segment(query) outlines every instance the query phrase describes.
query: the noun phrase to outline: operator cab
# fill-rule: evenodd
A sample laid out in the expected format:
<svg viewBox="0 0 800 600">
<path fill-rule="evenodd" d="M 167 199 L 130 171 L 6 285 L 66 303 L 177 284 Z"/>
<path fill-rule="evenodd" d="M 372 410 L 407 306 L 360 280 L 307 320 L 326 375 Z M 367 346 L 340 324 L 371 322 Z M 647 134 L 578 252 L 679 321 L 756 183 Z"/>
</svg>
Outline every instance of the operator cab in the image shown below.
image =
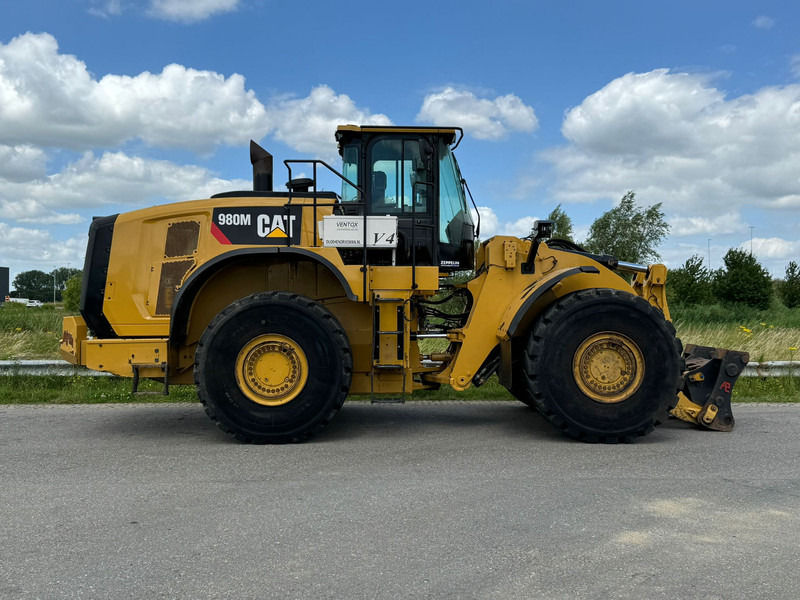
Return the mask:
<svg viewBox="0 0 800 600">
<path fill-rule="evenodd" d="M 397 217 L 397 247 L 392 259 L 396 265 L 438 266 L 446 271 L 474 269 L 474 244 L 476 233 L 471 214 L 467 204 L 459 168 L 451 148 L 456 142 L 457 129 L 422 127 L 413 128 L 345 125 L 337 129 L 336 136 L 343 161 L 343 181 L 340 207 L 343 214 Z M 363 194 L 346 180 L 357 184 Z M 370 250 L 371 255 L 382 250 Z"/>
</svg>

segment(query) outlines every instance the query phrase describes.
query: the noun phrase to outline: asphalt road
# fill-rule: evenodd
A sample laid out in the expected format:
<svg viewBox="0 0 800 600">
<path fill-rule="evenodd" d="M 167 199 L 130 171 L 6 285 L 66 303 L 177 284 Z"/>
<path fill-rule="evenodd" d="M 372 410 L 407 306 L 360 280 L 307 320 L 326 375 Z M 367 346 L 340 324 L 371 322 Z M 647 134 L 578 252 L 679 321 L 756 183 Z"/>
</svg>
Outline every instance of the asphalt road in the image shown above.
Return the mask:
<svg viewBox="0 0 800 600">
<path fill-rule="evenodd" d="M 0 598 L 48 598 L 465 598 L 800 599 L 800 405 L 736 405 L 737 428 L 730 434 L 704 432 L 673 420 L 636 445 L 587 445 L 563 438 L 533 411 L 517 403 L 411 403 L 401 406 L 349 403 L 325 433 L 306 445 L 242 446 L 215 428 L 198 405 L 0 406 Z"/>
</svg>

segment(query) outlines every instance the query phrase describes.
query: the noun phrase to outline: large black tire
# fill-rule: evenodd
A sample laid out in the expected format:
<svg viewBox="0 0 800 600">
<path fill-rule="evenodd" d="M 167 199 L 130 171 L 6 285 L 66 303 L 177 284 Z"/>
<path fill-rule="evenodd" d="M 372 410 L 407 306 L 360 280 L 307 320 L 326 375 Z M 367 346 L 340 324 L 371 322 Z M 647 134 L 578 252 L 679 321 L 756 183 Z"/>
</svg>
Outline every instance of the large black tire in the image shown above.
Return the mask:
<svg viewBox="0 0 800 600">
<path fill-rule="evenodd" d="M 351 383 L 353 366 L 350 345 L 341 324 L 324 306 L 309 298 L 286 292 L 266 292 L 252 295 L 233 302 L 213 319 L 201 337 L 196 353 L 194 377 L 198 395 L 208 415 L 225 431 L 242 441 L 252 443 L 283 443 L 303 441 L 324 428 L 338 412 L 346 397 Z"/>
<path fill-rule="evenodd" d="M 508 391 L 519 401 L 533 408 L 536 406 L 533 399 L 528 390 L 527 381 L 524 371 L 521 369 L 515 369 L 512 373 L 512 384 Z"/>
<path fill-rule="evenodd" d="M 593 289 L 570 294 L 549 307 L 536 323 L 528 339 L 523 360 L 527 388 L 534 405 L 549 421 L 568 435 L 587 442 L 631 442 L 648 433 L 665 420 L 677 400 L 676 392 L 681 370 L 681 344 L 672 325 L 660 311 L 638 296 L 610 289 Z"/>
</svg>

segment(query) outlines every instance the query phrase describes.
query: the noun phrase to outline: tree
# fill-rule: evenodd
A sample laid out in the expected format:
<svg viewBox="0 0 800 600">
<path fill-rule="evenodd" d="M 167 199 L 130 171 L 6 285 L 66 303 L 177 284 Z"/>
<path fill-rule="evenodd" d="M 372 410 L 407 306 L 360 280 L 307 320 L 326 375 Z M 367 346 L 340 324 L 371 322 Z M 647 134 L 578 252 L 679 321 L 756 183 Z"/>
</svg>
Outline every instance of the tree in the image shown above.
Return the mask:
<svg viewBox="0 0 800 600">
<path fill-rule="evenodd" d="M 51 271 L 50 276 L 54 278 L 56 289 L 56 299 L 61 301 L 63 292 L 65 290 L 68 280 L 76 275 L 82 274 L 82 270 L 73 268 L 63 267 L 59 267 Z M 50 297 L 52 300 L 52 293 Z"/>
<path fill-rule="evenodd" d="M 19 273 L 14 279 L 13 286 L 19 297 L 43 301 L 52 301 L 53 295 L 53 277 L 39 270 L 31 270 Z"/>
<path fill-rule="evenodd" d="M 800 307 L 800 270 L 796 261 L 791 261 L 786 268 L 785 273 L 785 278 L 778 288 L 779 295 L 783 304 L 789 308 L 795 308 Z"/>
<path fill-rule="evenodd" d="M 634 191 L 628 191 L 617 206 L 611 209 L 595 220 L 591 226 L 587 240 L 583 244 L 589 251 L 599 254 L 608 253 L 623 261 L 638 263 L 654 262 L 660 259 L 656 249 L 666 237 L 670 229 L 661 210 L 661 202 L 645 209 L 636 205 Z"/>
<path fill-rule="evenodd" d="M 697 255 L 693 255 L 679 268 L 671 270 L 668 275 L 668 283 L 667 288 L 669 304 L 682 304 L 688 306 L 696 305 L 712 301 L 711 280 L 710 273 L 703 265 L 703 258 Z"/>
<path fill-rule="evenodd" d="M 554 222 L 552 236 L 553 238 L 562 239 L 574 242 L 573 235 L 574 235 L 572 219 L 563 211 L 560 203 L 546 218 Z"/>
<path fill-rule="evenodd" d="M 769 308 L 770 302 L 773 292 L 772 278 L 769 273 L 757 260 L 753 255 L 742 249 L 731 248 L 722 259 L 726 267 L 716 272 L 712 288 L 715 296 L 720 300 L 727 303 L 743 303 L 762 310 Z"/>
<path fill-rule="evenodd" d="M 82 274 L 78 273 L 67 280 L 63 294 L 64 307 L 67 312 L 76 313 L 79 311 L 82 282 Z"/>
</svg>

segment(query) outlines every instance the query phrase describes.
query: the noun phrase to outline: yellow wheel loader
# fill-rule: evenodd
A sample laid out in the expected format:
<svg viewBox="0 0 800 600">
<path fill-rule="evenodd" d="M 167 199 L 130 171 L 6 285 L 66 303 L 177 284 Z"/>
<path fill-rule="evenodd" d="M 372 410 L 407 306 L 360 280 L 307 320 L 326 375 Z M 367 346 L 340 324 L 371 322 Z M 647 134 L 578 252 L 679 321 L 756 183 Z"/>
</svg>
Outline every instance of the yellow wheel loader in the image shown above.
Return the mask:
<svg viewBox="0 0 800 600">
<path fill-rule="evenodd" d="M 221 193 L 209 199 L 171 204 L 95 219 L 90 227 L 79 316 L 65 318 L 61 354 L 69 362 L 131 378 L 135 393 L 142 377 L 162 381 L 165 394 L 173 384 L 194 384 L 209 416 L 239 440 L 257 443 L 298 442 L 318 432 L 335 416 L 349 394 L 370 396 L 375 401 L 402 401 L 415 391 L 449 386 L 458 391 L 483 384 L 494 373 L 515 398 L 533 407 L 569 436 L 591 442 L 629 442 L 652 431 L 674 407 L 679 417 L 712 429 L 731 430 L 730 388 L 748 360 L 744 353 L 689 345 L 684 353 L 671 323 L 665 295 L 666 267 L 624 263 L 609 255 L 594 255 L 569 242 L 550 238 L 552 222 L 540 220 L 528 238 L 497 236 L 476 245 L 479 227 L 467 202 L 469 192 L 453 153 L 464 133 L 458 128 L 345 126 L 335 132 L 343 165 L 340 171 L 320 160 L 287 160 L 287 191 L 273 190 L 273 157 L 252 141 L 253 190 Z M 321 173 L 341 181 L 341 194 L 317 189 Z M 299 165 L 312 177 L 292 178 Z"/>
</svg>

